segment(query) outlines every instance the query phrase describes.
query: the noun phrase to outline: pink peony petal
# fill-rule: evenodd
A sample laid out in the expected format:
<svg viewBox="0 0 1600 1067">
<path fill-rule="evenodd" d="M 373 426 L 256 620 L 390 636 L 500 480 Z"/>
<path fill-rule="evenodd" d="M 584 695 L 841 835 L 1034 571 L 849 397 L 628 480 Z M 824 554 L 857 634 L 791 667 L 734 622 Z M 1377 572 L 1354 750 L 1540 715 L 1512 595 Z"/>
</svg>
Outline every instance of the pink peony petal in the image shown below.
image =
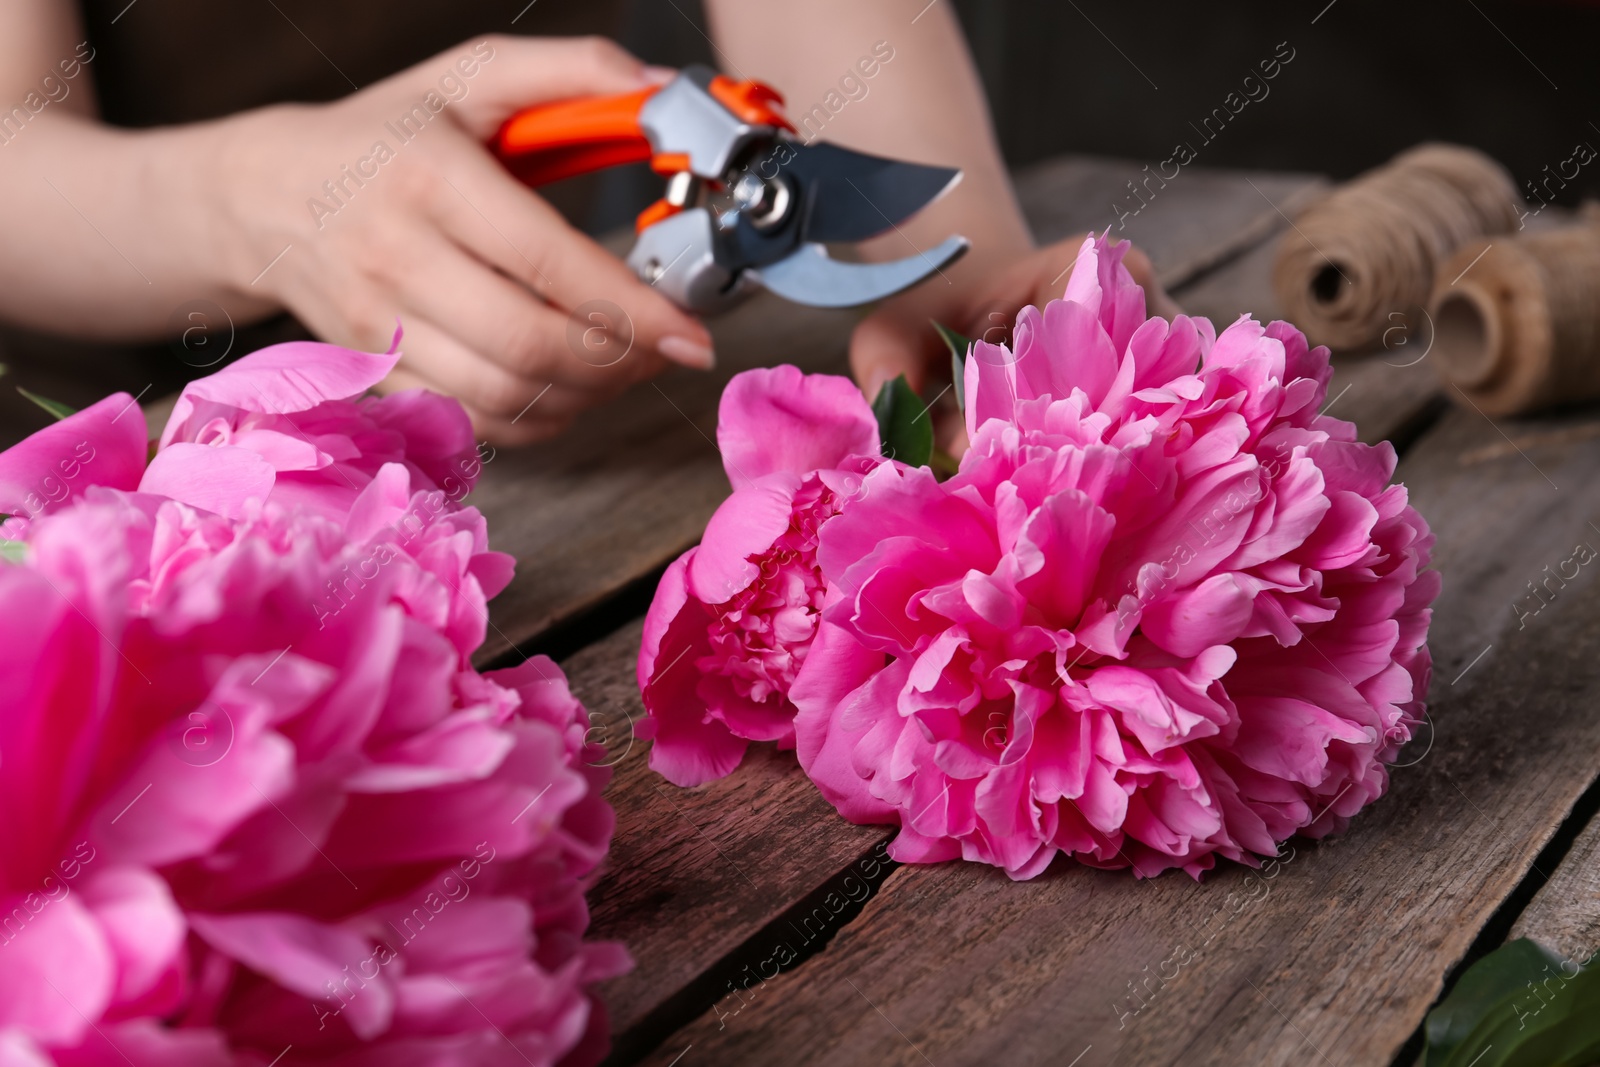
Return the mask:
<svg viewBox="0 0 1600 1067">
<path fill-rule="evenodd" d="M 836 468 L 851 455 L 874 456 L 880 454 L 877 422 L 865 399 L 850 379 L 825 375 L 805 375 L 791 365 L 745 371 L 734 377 L 725 388 L 719 408 L 717 443 L 735 490 L 775 471 L 802 475 L 822 468 Z"/>
<path fill-rule="evenodd" d="M 471 490 L 481 472 L 483 462 L 478 453 L 469 417 L 457 401 L 425 390 L 414 389 L 396 392 L 366 401 L 364 411 L 377 425 L 397 432 L 406 440 L 406 461 L 418 467 L 435 484 L 457 501 Z"/>
<path fill-rule="evenodd" d="M 373 948 L 366 938 L 298 915 L 269 913 L 213 915 L 195 913 L 190 915 L 190 924 L 197 935 L 218 952 L 267 977 L 285 989 L 312 1000 L 334 1000 L 338 991 L 359 992 L 343 1002 L 342 1017 L 358 1037 L 366 1041 L 384 1032 L 390 1024 L 394 1008 L 393 993 L 386 982 L 376 981 L 346 987 L 346 967 L 356 967 L 373 956 Z"/>
<path fill-rule="evenodd" d="M 116 956 L 92 914 L 71 895 L 53 901 L 38 893 L 22 897 L 12 896 L 0 902 L 9 916 L 28 915 L 15 934 L 11 925 L 5 929 L 4 966 L 0 968 L 0 1034 L 13 1028 L 39 1044 L 73 1045 L 82 1039 L 112 1000 L 117 981 Z"/>
<path fill-rule="evenodd" d="M 704 637 L 713 617 L 701 602 L 687 596 L 686 570 L 690 564 L 687 556 L 674 563 L 663 578 L 652 613 L 678 603 L 678 610 L 666 618 L 658 642 L 645 646 L 653 652 L 649 675 L 643 688 L 644 701 L 651 714 L 639 727 L 639 736 L 653 741 L 648 764 L 675 784 L 688 788 L 728 774 L 740 761 L 749 742 L 734 735 L 725 724 L 709 716 L 695 692 L 698 679 L 694 666 L 698 656 L 709 650 Z"/>
<path fill-rule="evenodd" d="M 116 962 L 117 984 L 113 997 L 121 1012 L 163 1015 L 178 1006 L 182 993 L 182 952 L 187 925 L 165 881 L 149 871 L 138 867 L 96 868 L 77 888 L 105 937 Z"/>
<path fill-rule="evenodd" d="M 132 396 L 118 392 L 38 431 L 0 454 L 0 513 L 28 518 L 50 512 L 81 496 L 85 489 L 95 484 L 123 490 L 135 489 L 144 470 L 147 446 L 145 417 Z"/>
<path fill-rule="evenodd" d="M 690 595 L 707 604 L 721 604 L 746 588 L 759 575 L 759 568 L 750 559 L 770 550 L 779 537 L 790 525 L 800 479 L 791 473 L 780 471 L 746 483 L 735 491 L 713 515 L 707 526 L 700 548 L 688 566 L 687 584 Z"/>
<path fill-rule="evenodd" d="M 264 501 L 272 491 L 276 478 L 273 466 L 256 452 L 237 446 L 210 446 L 184 442 L 178 442 L 159 451 L 144 474 L 138 486 L 140 492 L 164 496 L 233 519 L 241 518 L 249 501 Z"/>
<path fill-rule="evenodd" d="M 379 382 L 400 358 L 397 351 L 381 354 L 365 353 L 323 343 L 299 341 L 267 347 L 233 362 L 212 375 L 190 383 L 183 389 L 159 441 L 162 449 L 179 439 L 194 416 L 210 413 L 215 405 L 268 414 L 286 414 L 307 411 L 324 402 L 358 396 Z"/>
<path fill-rule="evenodd" d="M 1216 574 L 1198 585 L 1157 601 L 1145 608 L 1141 618 L 1142 631 L 1161 647 L 1177 656 L 1193 656 L 1212 646 L 1228 644 L 1242 634 L 1253 613 L 1253 598 L 1231 573 Z"/>
</svg>

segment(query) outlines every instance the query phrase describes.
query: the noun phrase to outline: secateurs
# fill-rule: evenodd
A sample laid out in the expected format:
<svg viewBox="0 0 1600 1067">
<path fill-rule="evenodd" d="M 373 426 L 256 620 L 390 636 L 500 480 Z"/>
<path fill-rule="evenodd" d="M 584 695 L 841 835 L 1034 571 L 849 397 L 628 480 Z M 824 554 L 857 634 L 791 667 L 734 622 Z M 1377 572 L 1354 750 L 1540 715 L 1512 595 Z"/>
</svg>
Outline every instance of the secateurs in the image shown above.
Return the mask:
<svg viewBox="0 0 1600 1067">
<path fill-rule="evenodd" d="M 958 182 L 959 170 L 882 158 L 822 142 L 802 144 L 781 111 L 782 97 L 761 82 L 733 80 L 693 65 L 662 86 L 620 96 L 574 100 L 526 109 L 505 122 L 490 144 L 494 152 L 523 182 L 538 185 L 610 166 L 646 160 L 667 179 L 666 195 L 638 216 L 637 241 L 627 260 L 643 279 L 689 310 L 704 312 L 726 307 L 762 286 L 797 304 L 845 308 L 878 300 L 916 284 L 961 256 L 969 246 L 965 238 L 953 235 L 929 250 L 890 262 L 860 263 L 832 259 L 824 245 L 857 242 L 887 232 Z"/>
</svg>

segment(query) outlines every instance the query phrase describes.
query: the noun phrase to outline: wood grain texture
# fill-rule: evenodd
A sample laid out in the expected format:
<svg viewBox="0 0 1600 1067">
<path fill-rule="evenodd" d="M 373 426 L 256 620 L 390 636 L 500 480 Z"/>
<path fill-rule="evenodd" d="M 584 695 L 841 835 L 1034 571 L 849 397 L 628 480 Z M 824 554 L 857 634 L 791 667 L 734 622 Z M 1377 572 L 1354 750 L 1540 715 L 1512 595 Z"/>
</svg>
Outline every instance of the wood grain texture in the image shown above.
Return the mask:
<svg viewBox="0 0 1600 1067">
<path fill-rule="evenodd" d="M 1566 959 L 1582 962 L 1600 952 L 1600 820 L 1594 820 L 1581 832 L 1559 866 L 1513 926 L 1509 938 L 1528 937 L 1550 948 Z"/>
<path fill-rule="evenodd" d="M 1142 164 L 1124 160 L 1068 155 L 1036 165 L 1017 175 L 1016 188 L 1037 240 L 1042 244 L 1085 233 L 1109 230 L 1111 238 L 1131 240 L 1151 257 L 1161 281 L 1170 288 L 1178 287 L 1205 271 L 1249 249 L 1281 229 L 1292 216 L 1326 190 L 1327 180 L 1308 174 L 1185 168 L 1173 180 L 1163 183 Z"/>
<path fill-rule="evenodd" d="M 636 740 L 632 729 L 644 713 L 634 672 L 642 624 L 635 622 L 570 658 L 564 665 L 574 691 L 591 713 L 590 739 L 604 745 L 614 776 L 605 793 L 616 809 L 617 827 L 604 876 L 590 896 L 593 938 L 623 940 L 638 963 L 633 971 L 601 987 L 619 1044 L 654 1011 L 780 915 L 890 836 L 886 827 L 858 827 L 843 822 L 800 771 L 791 753 L 777 753 L 772 746 L 754 746 L 741 767 L 725 778 L 694 789 L 678 789 L 647 767 L 648 742 Z"/>
<path fill-rule="evenodd" d="M 492 604 L 490 636 L 476 658 L 480 664 L 496 660 L 664 565 L 695 542 L 728 488 L 714 445 L 716 404 L 727 378 L 745 368 L 788 361 L 809 371 L 844 372 L 847 338 L 860 313 L 805 309 L 763 294 L 711 322 L 721 364 L 711 375 L 676 370 L 588 413 L 561 439 L 527 449 L 500 451 L 487 466 L 471 499 L 488 517 L 492 546 L 519 559 L 517 578 Z M 1125 234 L 1146 250 L 1166 285 L 1178 285 L 1205 265 L 1224 259 L 1266 234 L 1278 214 L 1248 182 L 1288 205 L 1318 186 L 1313 177 L 1187 170 L 1154 203 L 1128 220 Z M 1017 179 L 1024 209 L 1041 242 L 1106 228 L 1108 206 L 1139 169 L 1131 164 L 1075 157 L 1030 168 Z"/>
<path fill-rule="evenodd" d="M 1198 884 L 1173 874 L 1147 882 L 1061 863 L 1032 883 L 1014 884 L 997 872 L 960 864 L 899 869 L 822 956 L 772 981 L 764 999 L 731 1024 L 703 1018 L 663 1046 L 675 1050 L 692 1043 L 695 1063 L 986 1064 L 1151 1064 L 1322 1063 L 1339 1066 L 1389 1063 L 1439 993 L 1444 976 L 1527 871 L 1536 854 L 1595 775 L 1600 721 L 1590 710 L 1600 692 L 1600 604 L 1594 596 L 1597 559 L 1521 627 L 1511 599 L 1585 538 L 1600 548 L 1594 500 L 1600 497 L 1600 442 L 1569 437 L 1500 459 L 1464 464 L 1461 459 L 1532 428 L 1494 425 L 1469 412 L 1453 412 L 1409 455 L 1400 472 L 1439 536 L 1438 564 L 1447 581 L 1435 614 L 1432 745 L 1426 735 L 1404 753 L 1389 795 L 1357 818 L 1348 834 L 1316 844 L 1298 841 L 1253 903 L 1241 868 L 1232 865 Z"/>
</svg>

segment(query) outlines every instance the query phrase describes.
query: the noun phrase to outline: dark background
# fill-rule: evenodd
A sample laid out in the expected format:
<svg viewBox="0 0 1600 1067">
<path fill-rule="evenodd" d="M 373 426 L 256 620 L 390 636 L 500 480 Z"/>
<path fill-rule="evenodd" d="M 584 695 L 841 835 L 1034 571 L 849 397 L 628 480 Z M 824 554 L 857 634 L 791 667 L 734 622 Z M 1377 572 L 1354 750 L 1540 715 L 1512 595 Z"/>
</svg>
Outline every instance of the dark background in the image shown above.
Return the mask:
<svg viewBox="0 0 1600 1067">
<path fill-rule="evenodd" d="M 999 120 L 1003 150 L 1015 165 L 1067 150 L 1124 156 L 1152 162 L 1168 157 L 1175 140 L 1195 140 L 1188 122 L 1197 122 L 1284 40 L 1296 51 L 1262 102 L 1250 104 L 1201 155 L 1200 164 L 1309 170 L 1344 178 L 1373 166 L 1421 140 L 1446 140 L 1478 146 L 1505 163 L 1521 185 L 1569 157 L 1579 140 L 1600 146 L 1596 53 L 1600 45 L 1600 5 L 1449 0 L 1411 2 L 1230 0 L 1220 3 L 1073 3 L 1068 0 L 956 0 Z M 1580 185 L 1600 192 L 1599 160 L 1565 192 L 1574 201 Z"/>
<path fill-rule="evenodd" d="M 1006 158 L 1019 166 L 1067 151 L 1116 156 L 1157 164 L 1183 139 L 1199 148 L 1199 165 L 1306 170 L 1344 178 L 1368 168 L 1422 140 L 1439 139 L 1475 145 L 1504 162 L 1522 188 L 1569 158 L 1580 140 L 1600 147 L 1596 54 L 1600 46 L 1600 1 L 1508 0 L 933 0 L 956 7 L 980 67 Z M 332 99 L 393 72 L 483 32 L 607 33 L 647 60 L 673 65 L 713 61 L 698 0 L 324 0 L 137 0 L 80 0 L 91 40 L 102 47 L 94 68 L 109 121 L 135 126 L 208 118 L 277 99 Z M 1282 43 L 1295 53 L 1260 102 L 1251 102 L 1213 143 L 1203 144 L 1192 129 Z M 642 173 L 619 183 L 585 220 L 592 230 L 624 224 L 659 188 Z M 1562 203 L 1600 191 L 1599 160 L 1561 191 Z"/>
<path fill-rule="evenodd" d="M 938 0 L 954 2 L 981 71 L 1004 154 L 1014 168 L 1066 152 L 1118 156 L 1156 165 L 1185 140 L 1198 151 L 1196 165 L 1312 171 L 1347 179 L 1424 140 L 1441 140 L 1477 146 L 1505 164 L 1527 197 L 1529 182 L 1545 183 L 1581 142 L 1600 150 L 1600 3 L 1508 2 L 1501 0 L 1226 0 L 1206 4 L 1173 0 Z M 711 61 L 710 48 L 684 15 L 700 19 L 698 4 L 680 0 L 632 0 L 622 36 L 634 51 L 661 62 Z M 1208 144 L 1193 129 L 1283 43 L 1294 53 L 1259 102 L 1251 102 Z M 1539 197 L 1570 205 L 1600 193 L 1599 158 L 1566 183 L 1539 184 Z M 600 227 L 625 223 L 639 193 L 620 194 L 614 185 L 590 221 Z"/>
</svg>

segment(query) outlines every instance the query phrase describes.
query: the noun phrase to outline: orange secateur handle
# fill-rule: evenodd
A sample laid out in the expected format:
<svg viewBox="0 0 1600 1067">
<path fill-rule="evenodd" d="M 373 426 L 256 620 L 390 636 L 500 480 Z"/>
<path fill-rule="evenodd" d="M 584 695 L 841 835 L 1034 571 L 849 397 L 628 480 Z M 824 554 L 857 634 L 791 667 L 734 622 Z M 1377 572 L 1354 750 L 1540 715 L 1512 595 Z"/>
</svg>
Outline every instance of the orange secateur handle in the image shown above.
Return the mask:
<svg viewBox="0 0 1600 1067">
<path fill-rule="evenodd" d="M 659 91 L 657 86 L 618 96 L 575 99 L 530 107 L 510 117 L 490 141 L 490 148 L 515 176 L 533 187 L 616 165 L 647 161 L 658 174 L 669 175 L 688 170 L 688 157 L 680 153 L 656 153 L 638 122 L 641 108 Z M 753 81 L 738 81 L 719 75 L 712 79 L 709 90 L 715 99 L 745 123 L 795 130 L 780 110 L 783 98 L 768 85 Z M 640 230 L 683 209 L 662 199 L 643 211 L 636 223 Z"/>
</svg>

